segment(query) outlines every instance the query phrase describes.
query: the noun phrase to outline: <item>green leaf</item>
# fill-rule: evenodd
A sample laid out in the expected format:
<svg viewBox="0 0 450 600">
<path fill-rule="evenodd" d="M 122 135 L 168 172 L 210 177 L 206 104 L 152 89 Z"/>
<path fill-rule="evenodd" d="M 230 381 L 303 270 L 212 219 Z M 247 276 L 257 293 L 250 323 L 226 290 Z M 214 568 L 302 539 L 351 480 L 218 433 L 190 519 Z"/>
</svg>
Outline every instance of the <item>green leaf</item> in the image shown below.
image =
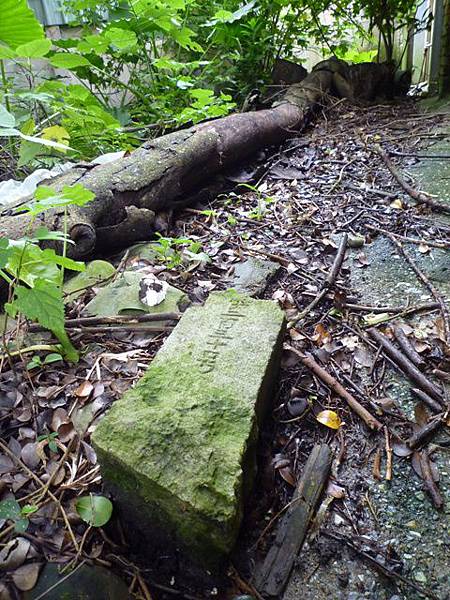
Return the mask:
<svg viewBox="0 0 450 600">
<path fill-rule="evenodd" d="M 38 355 L 34 355 L 31 360 L 30 360 L 26 366 L 27 370 L 31 370 L 35 368 L 40 367 L 42 366 L 42 362 L 39 356 Z"/>
<path fill-rule="evenodd" d="M 178 44 L 182 47 L 193 51 L 202 52 L 203 50 L 202 46 L 193 40 L 192 38 L 196 36 L 194 31 L 187 27 L 183 27 L 179 28 L 173 27 L 170 31 L 171 35 Z"/>
<path fill-rule="evenodd" d="M 0 127 L 5 128 L 14 128 L 16 123 L 16 119 L 15 118 L 4 106 L 0 104 Z"/>
<path fill-rule="evenodd" d="M 0 60 L 5 59 L 11 59 L 15 57 L 16 55 L 15 51 L 11 48 L 0 43 Z"/>
<path fill-rule="evenodd" d="M 30 215 L 34 216 L 49 209 L 58 208 L 63 208 L 72 205 L 83 206 L 95 198 L 95 194 L 86 188 L 81 184 L 76 184 L 72 186 L 64 186 L 62 191 L 58 192 L 49 186 L 41 186 L 36 189 L 35 194 L 35 201 L 28 205 L 21 207 L 21 209 L 25 209 Z"/>
<path fill-rule="evenodd" d="M 53 332 L 61 343 L 66 357 L 69 361 L 78 362 L 78 353 L 71 343 L 64 328 L 64 306 L 61 289 L 57 285 L 41 280 L 37 280 L 33 288 L 27 288 L 20 285 L 15 287 L 14 292 L 14 299 L 11 303 L 5 304 L 5 310 L 13 317 L 19 312 L 29 319 L 37 322 L 45 328 Z"/>
<path fill-rule="evenodd" d="M 13 250 L 10 246 L 9 241 L 7 238 L 0 238 L 0 269 L 3 269 L 8 263 L 13 252 Z"/>
<path fill-rule="evenodd" d="M 101 55 L 107 51 L 109 44 L 109 40 L 105 37 L 101 35 L 88 35 L 78 44 L 77 48 L 79 52 L 86 53 L 93 53 Z"/>
<path fill-rule="evenodd" d="M 25 532 L 28 527 L 29 523 L 28 519 L 26 518 L 22 518 L 15 520 L 14 528 L 16 532 L 21 533 Z"/>
<path fill-rule="evenodd" d="M 35 40 L 44 38 L 44 31 L 42 26 L 36 18 L 34 13 L 29 7 L 26 0 L 2 0 L 1 7 L 0 32 L 0 42 L 9 46 L 14 49 L 18 46 Z"/>
<path fill-rule="evenodd" d="M 100 527 L 106 524 L 110 519 L 112 514 L 113 506 L 110 500 L 102 496 L 93 496 L 92 494 L 89 496 L 85 496 L 78 499 L 75 504 L 76 509 L 80 517 L 91 526 L 96 527 Z"/>
<path fill-rule="evenodd" d="M 21 512 L 21 507 L 15 499 L 7 499 L 0 502 L 0 519 L 16 520 L 20 516 Z"/>
<path fill-rule="evenodd" d="M 54 231 L 49 231 L 46 227 L 40 226 L 42 227 L 37 228 L 30 238 L 25 238 L 33 243 L 41 241 L 57 241 L 75 244 L 75 242 L 67 235 L 62 232 Z"/>
<path fill-rule="evenodd" d="M 25 517 L 38 511 L 39 509 L 39 507 L 35 505 L 24 505 L 21 510 L 21 515 Z"/>
<path fill-rule="evenodd" d="M 38 323 L 51 331 L 57 331 L 64 328 L 64 306 L 62 298 L 61 290 L 58 286 L 49 284 L 49 282 L 37 280 L 33 288 L 29 288 L 19 285 L 14 288 L 15 299 L 12 303 L 4 306 L 12 306 L 14 313 L 20 312 L 27 318 Z"/>
<path fill-rule="evenodd" d="M 45 57 L 49 52 L 52 46 L 52 41 L 46 38 L 42 39 L 37 39 L 27 43 L 18 46 L 15 51 L 17 56 L 23 58 L 32 58 L 36 59 Z"/>
<path fill-rule="evenodd" d="M 122 28 L 111 27 L 104 32 L 104 37 L 108 40 L 110 44 L 114 46 L 118 49 L 122 51 L 131 49 L 136 47 L 138 41 L 136 35 L 133 31 L 121 29 Z"/>
<path fill-rule="evenodd" d="M 50 364 L 63 360 L 63 357 L 58 353 L 51 353 L 47 355 L 46 354 L 45 360 L 44 358 L 43 364 Z"/>
<path fill-rule="evenodd" d="M 50 60 L 51 65 L 58 68 L 62 68 L 70 70 L 85 66 L 92 66 L 89 60 L 83 56 L 77 54 L 69 53 L 64 53 L 60 52 L 51 57 Z"/>
</svg>

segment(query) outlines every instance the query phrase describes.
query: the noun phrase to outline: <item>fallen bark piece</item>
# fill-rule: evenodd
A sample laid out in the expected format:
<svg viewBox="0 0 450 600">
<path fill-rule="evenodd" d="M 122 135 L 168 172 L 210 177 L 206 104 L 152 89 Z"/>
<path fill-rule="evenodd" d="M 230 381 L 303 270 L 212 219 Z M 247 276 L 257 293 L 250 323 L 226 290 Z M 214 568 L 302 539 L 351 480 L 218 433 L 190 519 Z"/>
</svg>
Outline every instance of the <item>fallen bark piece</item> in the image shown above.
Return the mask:
<svg viewBox="0 0 450 600">
<path fill-rule="evenodd" d="M 292 346 L 286 346 L 286 349 L 295 353 L 300 359 L 303 364 L 317 375 L 326 385 L 347 402 L 350 407 L 366 424 L 369 428 L 378 430 L 382 428 L 383 425 L 348 392 L 340 383 L 323 368 L 309 355 L 305 355 Z"/>
<path fill-rule="evenodd" d="M 309 457 L 297 487 L 290 507 L 281 522 L 274 542 L 256 576 L 256 587 L 261 594 L 278 597 L 283 591 L 297 556 L 306 536 L 310 523 L 320 499 L 321 494 L 330 472 L 332 457 L 330 446 L 317 444 L 313 449 Z"/>
<path fill-rule="evenodd" d="M 428 394 L 434 399 L 441 403 L 442 403 L 442 394 L 440 389 L 435 384 L 428 380 L 424 374 L 403 354 L 381 333 L 377 330 L 372 328 L 368 330 L 369 335 L 380 345 L 381 345 L 385 353 L 391 358 L 404 374 L 414 382 L 417 386 Z"/>
<path fill-rule="evenodd" d="M 113 493 L 114 503 L 136 532 L 143 548 L 179 547 L 200 565 L 214 568 L 232 549 L 240 526 L 245 496 L 249 492 L 255 472 L 255 450 L 259 425 L 269 404 L 279 361 L 285 324 L 283 311 L 274 302 L 252 299 L 231 291 L 211 294 L 205 306 L 189 308 L 152 362 L 143 378 L 121 399 L 114 404 L 93 435 L 93 443 L 97 453 L 106 487 Z"/>
</svg>

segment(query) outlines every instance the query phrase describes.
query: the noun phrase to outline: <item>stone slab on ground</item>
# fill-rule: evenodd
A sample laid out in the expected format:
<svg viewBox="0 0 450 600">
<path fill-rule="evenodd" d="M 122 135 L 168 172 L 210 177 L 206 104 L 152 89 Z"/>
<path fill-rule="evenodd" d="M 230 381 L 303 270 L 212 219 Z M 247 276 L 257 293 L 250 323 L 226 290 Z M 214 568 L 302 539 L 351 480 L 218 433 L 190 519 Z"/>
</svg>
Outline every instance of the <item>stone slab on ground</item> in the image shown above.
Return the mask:
<svg viewBox="0 0 450 600">
<path fill-rule="evenodd" d="M 65 300 L 66 303 L 73 301 L 84 293 L 87 288 L 105 284 L 112 278 L 116 271 L 115 267 L 109 262 L 101 260 L 94 260 L 87 263 L 85 271 L 79 273 L 71 277 L 64 283 L 64 291 L 66 295 Z"/>
<path fill-rule="evenodd" d="M 134 271 L 126 271 L 113 282 L 101 288 L 97 293 L 93 300 L 87 304 L 83 312 L 84 315 L 105 317 L 123 314 L 142 313 L 162 313 L 177 312 L 183 309 L 189 302 L 184 292 L 172 286 L 168 287 L 165 299 L 155 306 L 149 306 L 141 302 L 139 296 L 141 280 L 145 277 L 145 273 Z M 153 327 L 161 327 L 165 322 L 160 322 L 140 324 L 141 328 L 136 325 L 136 329 L 142 328 L 149 329 Z"/>
<path fill-rule="evenodd" d="M 143 378 L 120 400 L 116 402 L 95 431 L 93 439 L 107 487 L 112 490 L 116 505 L 137 524 L 147 543 L 153 544 L 162 531 L 164 543 L 185 547 L 192 558 L 204 565 L 213 565 L 230 552 L 236 540 L 242 516 L 244 499 L 251 487 L 255 472 L 255 449 L 260 422 L 272 398 L 273 386 L 277 373 L 285 324 L 283 312 L 274 302 L 252 299 L 230 290 L 211 294 L 204 307 L 189 308 L 152 362 Z"/>
<path fill-rule="evenodd" d="M 247 294 L 253 297 L 259 296 L 263 294 L 270 278 L 274 276 L 280 268 L 279 264 L 271 261 L 251 257 L 243 262 L 236 264 L 233 276 L 229 282 L 228 287 L 232 288 L 241 293 Z"/>
</svg>

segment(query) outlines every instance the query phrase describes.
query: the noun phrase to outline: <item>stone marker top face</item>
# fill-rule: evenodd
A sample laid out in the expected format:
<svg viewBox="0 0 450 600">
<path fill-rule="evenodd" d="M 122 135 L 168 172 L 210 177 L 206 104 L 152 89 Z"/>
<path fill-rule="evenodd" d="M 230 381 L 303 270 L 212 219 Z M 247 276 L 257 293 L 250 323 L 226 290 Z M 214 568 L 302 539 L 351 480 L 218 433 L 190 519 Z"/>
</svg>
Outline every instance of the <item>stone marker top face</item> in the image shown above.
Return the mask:
<svg viewBox="0 0 450 600">
<path fill-rule="evenodd" d="M 240 519 L 239 508 L 243 484 L 242 469 L 248 447 L 254 444 L 257 433 L 258 416 L 262 416 L 270 382 L 277 373 L 270 372 L 281 343 L 285 315 L 275 303 L 249 298 L 230 291 L 211 295 L 204 306 L 189 308 L 152 362 L 146 373 L 136 386 L 115 403 L 98 427 L 93 437 L 94 444 L 100 453 L 101 462 L 114 463 L 124 473 L 119 484 L 132 491 L 132 487 L 148 503 L 160 503 L 173 521 L 182 517 L 176 513 L 193 511 L 224 525 L 224 537 L 236 535 L 236 522 Z"/>
</svg>

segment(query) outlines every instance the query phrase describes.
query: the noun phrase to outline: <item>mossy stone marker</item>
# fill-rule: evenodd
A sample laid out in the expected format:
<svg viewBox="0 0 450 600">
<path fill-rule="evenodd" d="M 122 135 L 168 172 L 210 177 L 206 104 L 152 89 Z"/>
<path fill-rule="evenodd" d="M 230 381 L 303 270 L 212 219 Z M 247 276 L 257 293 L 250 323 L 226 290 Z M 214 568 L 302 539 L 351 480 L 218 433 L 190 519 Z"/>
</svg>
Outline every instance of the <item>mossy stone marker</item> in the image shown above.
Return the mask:
<svg viewBox="0 0 450 600">
<path fill-rule="evenodd" d="M 115 403 L 99 425 L 93 436 L 93 443 L 97 452 L 106 486 L 113 492 L 115 504 L 138 528 L 148 545 L 161 538 L 187 550 L 190 557 L 206 566 L 217 564 L 230 552 L 236 540 L 242 516 L 244 499 L 251 487 L 255 472 L 255 450 L 260 422 L 272 399 L 273 386 L 277 373 L 285 324 L 283 311 L 274 302 L 252 299 L 230 290 L 211 295 L 203 307 L 193 307 L 187 310 L 136 386 Z"/>
</svg>

